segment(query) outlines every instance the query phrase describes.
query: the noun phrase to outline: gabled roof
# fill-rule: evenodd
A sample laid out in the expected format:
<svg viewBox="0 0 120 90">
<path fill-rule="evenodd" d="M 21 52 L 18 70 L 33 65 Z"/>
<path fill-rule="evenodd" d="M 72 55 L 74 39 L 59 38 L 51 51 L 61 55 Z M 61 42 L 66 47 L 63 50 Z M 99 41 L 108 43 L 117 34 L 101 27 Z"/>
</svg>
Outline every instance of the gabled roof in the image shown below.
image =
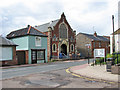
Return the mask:
<svg viewBox="0 0 120 90">
<path fill-rule="evenodd" d="M 91 39 L 95 41 L 108 41 L 109 43 L 109 39 L 103 36 L 98 36 L 100 35 L 95 36 L 91 34 L 81 33 L 80 33 L 77 35 L 82 34 Z"/>
<path fill-rule="evenodd" d="M 120 34 L 120 28 L 114 32 L 115 36 L 117 34 Z M 112 34 L 113 34 L 113 33 L 112 32 Z"/>
<path fill-rule="evenodd" d="M 7 39 L 7 38 L 0 36 L 0 46 L 18 46 L 10 40 Z"/>
<path fill-rule="evenodd" d="M 51 27 L 53 29 L 54 26 L 58 23 L 59 19 L 52 21 L 48 23 L 43 24 L 41 25 L 35 26 L 35 28 L 43 32 L 47 32 L 48 31 L 48 27 Z"/>
<path fill-rule="evenodd" d="M 18 30 L 12 32 L 7 35 L 7 38 L 11 38 L 23 36 L 28 35 L 34 35 L 38 36 L 47 37 L 46 35 L 35 28 L 29 25 L 27 26 L 29 27 Z"/>
</svg>

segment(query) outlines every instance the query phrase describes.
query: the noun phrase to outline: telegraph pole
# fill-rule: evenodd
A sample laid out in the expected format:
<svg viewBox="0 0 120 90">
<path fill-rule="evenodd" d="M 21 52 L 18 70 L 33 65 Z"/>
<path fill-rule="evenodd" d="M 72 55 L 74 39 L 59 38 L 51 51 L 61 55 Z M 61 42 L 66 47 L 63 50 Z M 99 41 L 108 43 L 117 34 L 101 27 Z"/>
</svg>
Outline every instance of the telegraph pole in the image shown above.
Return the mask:
<svg viewBox="0 0 120 90">
<path fill-rule="evenodd" d="M 115 51 L 115 45 L 114 32 L 114 15 L 112 15 L 112 19 L 113 29 L 113 41 L 112 39 L 113 43 L 112 41 L 113 49 L 113 54 Z"/>
</svg>

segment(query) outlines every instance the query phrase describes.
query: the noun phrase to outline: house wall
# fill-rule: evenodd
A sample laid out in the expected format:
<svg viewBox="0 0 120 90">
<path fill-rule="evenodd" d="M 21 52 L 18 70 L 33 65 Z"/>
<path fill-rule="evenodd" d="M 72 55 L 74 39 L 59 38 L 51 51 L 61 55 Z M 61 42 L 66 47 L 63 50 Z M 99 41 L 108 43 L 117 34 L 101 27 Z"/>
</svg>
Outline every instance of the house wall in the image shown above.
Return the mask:
<svg viewBox="0 0 120 90">
<path fill-rule="evenodd" d="M 118 35 L 115 35 L 115 52 L 120 52 L 120 34 L 116 34 Z"/>
<path fill-rule="evenodd" d="M 113 47 L 112 42 L 113 44 L 112 39 L 113 35 L 110 35 L 110 54 L 114 53 L 113 52 Z"/>
<path fill-rule="evenodd" d="M 76 37 L 76 41 L 77 53 L 81 53 L 81 56 L 84 57 L 88 57 L 88 47 L 84 45 L 87 44 L 91 44 L 91 39 L 87 38 L 86 36 L 82 34 L 78 34 Z M 90 53 L 90 57 L 91 55 L 91 49 L 89 49 L 90 51 L 89 50 Z"/>
<path fill-rule="evenodd" d="M 29 64 L 31 64 L 31 49 L 45 49 L 45 57 L 47 63 L 47 37 L 41 37 L 41 46 L 36 46 L 35 43 L 35 37 L 37 36 L 28 36 L 29 38 L 29 47 L 28 45 L 29 49 Z M 37 63 L 44 63 L 44 60 L 39 60 L 41 61 L 37 61 Z"/>
<path fill-rule="evenodd" d="M 11 40 L 16 44 L 18 45 L 16 48 L 16 50 L 28 50 L 29 46 L 28 48 L 28 38 L 29 40 L 28 36 L 24 36 L 22 37 L 18 37 L 10 39 Z"/>
<path fill-rule="evenodd" d="M 92 57 L 94 57 L 94 49 L 105 49 L 105 55 L 107 55 L 107 53 L 110 53 L 110 49 L 109 45 L 110 43 L 106 41 L 92 41 L 91 44 L 92 42 L 91 47 L 92 53 Z M 101 46 L 99 46 L 99 43 L 101 43 Z M 95 47 L 94 45 L 95 42 Z"/>
<path fill-rule="evenodd" d="M 116 34 L 115 37 L 115 52 L 120 52 L 120 34 Z M 112 50 L 114 49 L 112 49 L 113 47 L 112 41 L 113 35 L 110 35 L 110 52 L 112 55 L 113 51 Z"/>
<path fill-rule="evenodd" d="M 120 33 L 118 36 L 118 52 L 120 52 Z"/>
<path fill-rule="evenodd" d="M 103 49 L 104 47 L 105 51 L 105 55 L 106 54 L 110 52 L 109 43 L 108 41 L 98 41 L 94 41 L 86 36 L 80 33 L 76 36 L 76 42 L 77 52 L 82 54 L 80 55 L 83 57 L 88 57 L 88 47 L 84 45 L 89 44 L 91 45 L 89 49 L 89 57 L 94 57 L 94 49 Z M 101 47 L 99 47 L 99 42 L 101 43 Z M 95 47 L 94 45 L 95 42 Z"/>
<path fill-rule="evenodd" d="M 26 59 L 26 65 L 27 63 L 31 64 L 32 60 L 31 62 L 31 49 L 45 49 L 45 58 L 47 63 L 47 37 L 41 37 L 41 46 L 35 46 L 35 37 L 37 36 L 24 36 L 22 37 L 18 37 L 10 39 L 14 42 L 14 43 L 18 45 L 16 48 L 17 51 L 25 51 Z M 41 63 L 45 61 L 43 60 L 39 61 L 36 63 Z"/>
</svg>

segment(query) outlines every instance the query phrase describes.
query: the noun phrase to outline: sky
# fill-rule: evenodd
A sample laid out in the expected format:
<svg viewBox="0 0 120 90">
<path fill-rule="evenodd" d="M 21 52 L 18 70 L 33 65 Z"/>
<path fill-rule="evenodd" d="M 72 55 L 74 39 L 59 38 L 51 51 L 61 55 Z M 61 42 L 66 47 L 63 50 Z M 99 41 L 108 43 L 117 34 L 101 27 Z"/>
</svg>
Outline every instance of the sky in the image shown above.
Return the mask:
<svg viewBox="0 0 120 90">
<path fill-rule="evenodd" d="M 85 33 L 92 34 L 96 31 L 98 35 L 110 35 L 112 32 L 112 15 L 114 15 L 115 19 L 115 30 L 119 29 L 118 28 L 118 1 L 120 1 L 120 0 L 1 0 L 0 7 L 0 35 L 4 36 L 8 34 L 12 31 L 14 31 L 22 28 L 27 27 L 27 25 L 35 26 L 36 25 L 40 25 L 46 23 L 47 23 L 53 20 L 60 19 L 62 13 L 64 12 L 67 20 L 74 31 L 75 29 L 77 34 L 80 32 Z"/>
</svg>

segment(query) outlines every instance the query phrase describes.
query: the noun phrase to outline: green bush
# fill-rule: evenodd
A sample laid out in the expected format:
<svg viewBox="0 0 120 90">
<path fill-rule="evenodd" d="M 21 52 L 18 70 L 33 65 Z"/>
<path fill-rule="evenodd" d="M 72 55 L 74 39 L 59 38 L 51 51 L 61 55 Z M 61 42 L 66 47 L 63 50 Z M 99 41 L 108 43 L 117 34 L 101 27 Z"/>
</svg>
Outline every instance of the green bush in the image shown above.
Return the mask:
<svg viewBox="0 0 120 90">
<path fill-rule="evenodd" d="M 111 54 L 107 54 L 106 58 L 113 58 L 113 55 Z"/>
<path fill-rule="evenodd" d="M 100 64 L 100 59 L 96 59 L 95 62 L 96 66 L 98 64 Z"/>
<path fill-rule="evenodd" d="M 102 63 L 100 64 L 105 64 L 104 61 L 104 57 L 100 57 L 102 58 L 97 58 L 95 62 L 95 65 L 99 64 Z"/>
<path fill-rule="evenodd" d="M 120 54 L 118 57 L 118 63 L 120 63 Z M 117 58 L 116 56 L 115 63 L 116 65 L 117 63 Z"/>
</svg>

